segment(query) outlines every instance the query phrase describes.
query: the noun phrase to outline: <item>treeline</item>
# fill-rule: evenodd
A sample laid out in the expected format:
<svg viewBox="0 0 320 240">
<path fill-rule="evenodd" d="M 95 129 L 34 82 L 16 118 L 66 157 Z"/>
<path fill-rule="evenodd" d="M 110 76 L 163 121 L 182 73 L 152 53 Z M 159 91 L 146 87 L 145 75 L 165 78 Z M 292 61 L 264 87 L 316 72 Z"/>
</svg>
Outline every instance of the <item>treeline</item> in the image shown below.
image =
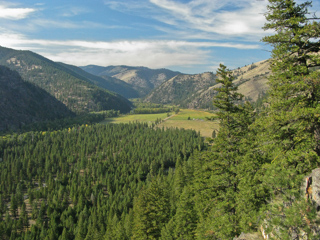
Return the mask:
<svg viewBox="0 0 320 240">
<path fill-rule="evenodd" d="M 49 121 L 43 121 L 30 124 L 22 125 L 21 124 L 19 129 L 11 130 L 4 131 L 0 132 L 0 135 L 4 135 L 9 134 L 9 135 L 14 132 L 18 132 L 41 131 L 63 130 L 64 128 L 75 127 L 86 124 L 91 124 L 100 122 L 109 118 L 116 117 L 120 115 L 120 111 L 112 110 L 108 110 L 106 111 L 94 112 L 86 113 L 72 117 L 71 117 Z"/>
<path fill-rule="evenodd" d="M 131 113 L 136 114 L 150 114 L 165 113 L 174 112 L 178 113 L 180 111 L 179 108 L 172 106 L 165 105 L 161 104 L 152 103 L 136 102 L 134 104 L 135 109 L 131 110 Z"/>
<path fill-rule="evenodd" d="M 164 113 L 171 112 L 172 109 L 170 108 L 135 108 L 135 109 L 131 111 L 135 114 L 149 114 Z"/>
</svg>

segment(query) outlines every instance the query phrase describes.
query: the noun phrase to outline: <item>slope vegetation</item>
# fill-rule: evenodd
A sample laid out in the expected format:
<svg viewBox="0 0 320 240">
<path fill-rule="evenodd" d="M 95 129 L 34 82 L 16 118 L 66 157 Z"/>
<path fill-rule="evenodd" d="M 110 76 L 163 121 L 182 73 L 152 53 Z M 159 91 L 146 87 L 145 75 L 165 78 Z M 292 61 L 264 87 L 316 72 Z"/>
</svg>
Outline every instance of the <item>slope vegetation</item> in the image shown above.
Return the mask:
<svg viewBox="0 0 320 240">
<path fill-rule="evenodd" d="M 80 113 L 92 111 L 107 110 L 113 109 L 125 112 L 129 111 L 131 107 L 130 101 L 114 93 L 102 89 L 92 84 L 90 80 L 61 65 L 43 57 L 30 51 L 19 51 L 7 48 L 0 47 L 0 64 L 4 65 L 19 72 L 23 79 L 36 85 L 45 90 L 68 107 L 72 112 Z"/>
<path fill-rule="evenodd" d="M 73 114 L 67 107 L 42 89 L 34 85 L 23 80 L 17 72 L 13 71 L 6 67 L 0 65 L 0 131 L 5 130 L 18 128 L 25 124 L 39 121 L 52 120 L 54 119 L 72 116 Z"/>
</svg>

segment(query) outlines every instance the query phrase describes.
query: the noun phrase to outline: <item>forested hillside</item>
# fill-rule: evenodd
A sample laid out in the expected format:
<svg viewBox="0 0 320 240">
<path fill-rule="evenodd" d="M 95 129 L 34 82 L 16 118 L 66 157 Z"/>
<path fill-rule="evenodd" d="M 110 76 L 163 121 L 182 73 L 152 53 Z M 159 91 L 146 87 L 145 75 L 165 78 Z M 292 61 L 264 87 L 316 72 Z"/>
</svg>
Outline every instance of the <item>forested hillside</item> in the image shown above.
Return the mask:
<svg viewBox="0 0 320 240">
<path fill-rule="evenodd" d="M 19 51 L 7 48 L 0 47 L 0 64 L 4 65 L 18 72 L 24 80 L 33 83 L 46 91 L 68 107 L 72 111 L 76 113 L 82 113 L 90 111 L 108 110 L 112 109 L 127 112 L 131 110 L 131 105 L 129 101 L 123 97 L 103 89 L 99 88 L 92 84 L 89 80 L 65 67 L 30 51 Z"/>
<path fill-rule="evenodd" d="M 80 68 L 92 74 L 103 77 L 107 76 L 117 78 L 129 84 L 138 91 L 141 97 L 143 97 L 149 93 L 153 89 L 157 87 L 166 81 L 181 73 L 173 71 L 166 69 L 151 69 L 144 67 L 119 66 L 112 66 L 104 67 L 93 65 L 85 66 Z"/>
<path fill-rule="evenodd" d="M 74 114 L 63 104 L 42 89 L 30 83 L 23 80 L 17 72 L 13 71 L 6 67 L 0 65 L 0 131 L 6 131 L 10 129 L 15 129 L 19 128 L 23 125 L 35 122 L 58 119 L 74 116 Z"/>
</svg>

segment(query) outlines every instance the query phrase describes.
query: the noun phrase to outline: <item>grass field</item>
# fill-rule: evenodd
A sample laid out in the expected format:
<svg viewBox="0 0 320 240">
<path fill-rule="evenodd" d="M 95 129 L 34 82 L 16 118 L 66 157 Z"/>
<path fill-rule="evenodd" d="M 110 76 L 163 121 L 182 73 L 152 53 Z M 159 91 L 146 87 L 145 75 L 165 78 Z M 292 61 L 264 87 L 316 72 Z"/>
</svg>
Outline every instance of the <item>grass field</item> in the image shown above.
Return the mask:
<svg viewBox="0 0 320 240">
<path fill-rule="evenodd" d="M 214 122 L 206 120 L 206 117 L 210 117 L 214 114 L 207 112 L 198 110 L 186 109 L 181 109 L 178 114 L 170 113 L 174 115 L 167 119 L 167 113 L 155 114 L 142 114 L 126 115 L 119 117 L 115 118 L 111 118 L 103 122 L 106 123 L 118 123 L 141 122 L 145 122 L 150 123 L 154 122 L 158 119 L 167 120 L 156 126 L 160 127 L 171 128 L 177 128 L 192 129 L 200 132 L 203 137 L 211 137 L 213 130 L 219 129 L 219 125 L 215 120 Z M 187 119 L 190 117 L 190 120 Z"/>
<path fill-rule="evenodd" d="M 214 122 L 206 120 L 206 117 L 210 117 L 214 114 L 207 112 L 198 110 L 186 109 L 181 109 L 179 113 L 178 114 L 173 116 L 157 126 L 162 127 L 168 128 L 175 127 L 187 129 L 192 129 L 198 131 L 200 131 L 200 134 L 204 137 L 211 137 L 212 135 L 213 130 L 215 130 L 219 128 L 219 124 L 215 121 Z M 187 119 L 190 117 L 190 120 Z"/>
</svg>

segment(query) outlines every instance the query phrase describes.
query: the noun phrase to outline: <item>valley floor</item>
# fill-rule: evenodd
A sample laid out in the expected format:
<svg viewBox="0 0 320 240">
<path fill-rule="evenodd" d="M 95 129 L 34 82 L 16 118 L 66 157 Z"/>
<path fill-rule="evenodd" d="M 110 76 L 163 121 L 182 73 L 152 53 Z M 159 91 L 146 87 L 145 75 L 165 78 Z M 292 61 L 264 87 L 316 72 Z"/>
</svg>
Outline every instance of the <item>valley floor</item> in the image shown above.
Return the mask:
<svg viewBox="0 0 320 240">
<path fill-rule="evenodd" d="M 178 127 L 179 128 L 190 129 L 200 131 L 201 136 L 206 137 L 211 137 L 213 131 L 218 129 L 219 125 L 217 121 L 208 121 L 205 117 L 212 117 L 213 114 L 205 111 L 190 109 L 180 109 L 179 113 L 175 114 L 176 113 L 170 113 L 170 117 L 168 117 L 167 113 L 153 114 L 138 114 L 126 115 L 119 117 L 107 119 L 104 123 L 118 123 L 141 122 L 146 122 L 150 124 L 155 122 L 160 119 L 163 120 L 157 127 L 174 128 Z"/>
</svg>

